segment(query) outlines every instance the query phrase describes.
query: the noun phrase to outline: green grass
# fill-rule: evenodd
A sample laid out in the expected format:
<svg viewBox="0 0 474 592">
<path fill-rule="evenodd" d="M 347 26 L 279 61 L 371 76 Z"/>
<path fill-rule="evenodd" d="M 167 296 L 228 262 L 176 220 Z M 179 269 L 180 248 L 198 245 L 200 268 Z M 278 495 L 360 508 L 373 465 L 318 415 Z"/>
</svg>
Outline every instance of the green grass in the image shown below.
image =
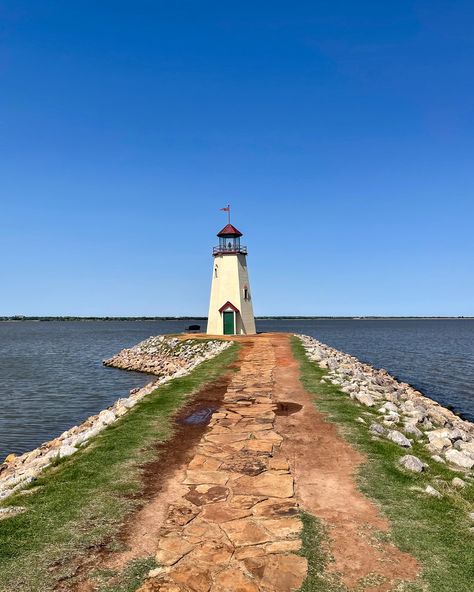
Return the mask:
<svg viewBox="0 0 474 592">
<path fill-rule="evenodd" d="M 319 382 L 327 372 L 308 359 L 300 339 L 293 337 L 292 342 L 293 352 L 300 365 L 302 383 L 308 391 L 313 394 L 316 407 L 327 415 L 328 420 L 338 425 L 341 435 L 366 455 L 367 459 L 358 472 L 358 484 L 362 492 L 375 501 L 384 516 L 390 521 L 391 529 L 388 538 L 402 550 L 416 556 L 422 567 L 421 580 L 415 584 L 400 586 L 397 590 L 411 591 L 420 590 L 432 592 L 472 592 L 474 588 L 474 533 L 469 530 L 474 524 L 466 515 L 474 508 L 474 486 L 471 480 L 469 486 L 460 491 L 453 488 L 450 483 L 454 476 L 463 476 L 444 465 L 433 461 L 421 444 L 415 443 L 412 449 L 405 451 L 392 442 L 373 438 L 367 428 L 371 421 L 378 421 L 376 412 L 355 402 L 333 385 Z M 429 470 L 421 474 L 408 473 L 398 466 L 398 459 L 405 453 L 415 454 L 429 465 Z M 429 483 L 444 495 L 442 499 L 431 498 L 422 491 Z M 306 587 L 303 592 L 332 590 L 320 585 L 317 579 Z M 311 553 L 311 545 L 308 541 L 303 547 L 303 553 Z M 319 565 L 319 572 L 324 578 L 324 562 Z M 357 422 L 358 417 L 363 417 L 368 425 Z"/>
<path fill-rule="evenodd" d="M 20 505 L 28 508 L 25 513 L 0 521 L 0 591 L 5 592 L 44 592 L 53 590 L 59 580 L 72 576 L 79 559 L 95 549 L 113 545 L 116 536 L 127 515 L 138 505 L 143 485 L 141 473 L 144 464 L 157 457 L 155 443 L 168 439 L 172 433 L 172 416 L 200 387 L 221 375 L 236 358 L 239 346 L 234 344 L 217 357 L 198 366 L 190 375 L 172 380 L 146 397 L 117 422 L 108 428 L 72 457 L 62 460 L 56 467 L 51 467 L 35 482 L 33 491 L 27 495 L 15 494 L 2 505 Z M 128 590 L 118 587 L 117 591 Z"/>
<path fill-rule="evenodd" d="M 325 530 L 320 520 L 310 514 L 304 512 L 299 515 L 303 523 L 302 540 L 302 548 L 299 554 L 306 558 L 308 562 L 308 573 L 304 583 L 300 588 L 300 592 L 344 592 L 345 588 L 339 583 L 337 575 L 328 572 L 327 567 L 332 559 L 328 547 L 328 538 Z"/>
<path fill-rule="evenodd" d="M 147 557 L 145 558 L 132 561 L 117 575 L 113 570 L 98 570 L 91 575 L 99 592 L 135 592 L 139 586 L 144 580 L 150 570 L 157 566 L 153 557 Z"/>
</svg>

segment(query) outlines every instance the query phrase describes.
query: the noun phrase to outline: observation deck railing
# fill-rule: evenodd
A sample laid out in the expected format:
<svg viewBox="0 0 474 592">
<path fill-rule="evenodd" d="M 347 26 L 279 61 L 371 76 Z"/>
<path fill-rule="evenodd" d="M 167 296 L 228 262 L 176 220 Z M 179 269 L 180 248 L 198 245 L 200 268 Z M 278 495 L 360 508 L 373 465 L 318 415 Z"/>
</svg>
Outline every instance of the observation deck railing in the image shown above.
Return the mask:
<svg viewBox="0 0 474 592">
<path fill-rule="evenodd" d="M 213 255 L 228 254 L 247 254 L 247 246 L 243 246 L 241 245 L 239 246 L 230 246 L 232 247 L 224 246 L 217 246 L 213 247 Z"/>
</svg>

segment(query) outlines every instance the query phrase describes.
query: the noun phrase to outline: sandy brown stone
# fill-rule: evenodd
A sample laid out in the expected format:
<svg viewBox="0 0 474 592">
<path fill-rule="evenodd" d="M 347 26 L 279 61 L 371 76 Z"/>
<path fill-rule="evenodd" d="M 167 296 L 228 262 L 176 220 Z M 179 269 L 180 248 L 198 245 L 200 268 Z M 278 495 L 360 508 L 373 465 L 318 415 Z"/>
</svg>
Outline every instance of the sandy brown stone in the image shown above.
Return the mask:
<svg viewBox="0 0 474 592">
<path fill-rule="evenodd" d="M 190 590 L 193 592 L 209 592 L 212 584 L 212 574 L 208 565 L 189 561 L 185 561 L 178 566 L 169 574 L 170 579 L 178 584 L 184 585 L 186 590 Z"/>
<path fill-rule="evenodd" d="M 296 517 L 277 517 L 279 518 L 267 519 L 262 519 L 257 523 L 272 535 L 273 540 L 278 540 L 297 536 L 301 533 L 302 527 L 302 523 L 300 519 Z"/>
<path fill-rule="evenodd" d="M 255 438 L 255 439 L 267 442 L 272 442 L 278 444 L 282 442 L 283 438 L 273 430 L 268 430 L 266 431 L 253 431 L 252 434 Z"/>
<path fill-rule="evenodd" d="M 252 508 L 257 504 L 266 499 L 260 496 L 234 495 L 230 501 L 232 507 L 244 509 L 248 509 Z"/>
<path fill-rule="evenodd" d="M 233 558 L 237 560 L 241 561 L 246 558 L 251 558 L 266 555 L 267 553 L 265 543 L 260 545 L 248 546 L 236 548 L 234 554 Z"/>
<path fill-rule="evenodd" d="M 232 506 L 226 502 L 218 502 L 220 503 L 210 504 L 205 506 L 201 513 L 201 518 L 212 522 L 221 523 L 246 517 L 251 514 L 251 509 L 242 509 Z"/>
<path fill-rule="evenodd" d="M 226 459 L 230 457 L 234 454 L 236 449 L 239 449 L 245 446 L 246 441 L 244 440 L 234 443 L 226 444 L 222 444 L 210 442 L 202 442 L 199 447 L 199 452 L 208 456 L 212 457 L 216 459 Z"/>
<path fill-rule="evenodd" d="M 219 540 L 223 538 L 224 534 L 217 524 L 211 522 L 205 521 L 199 517 L 184 528 L 184 536 L 189 540 L 193 542 L 201 540 L 202 541 Z"/>
<path fill-rule="evenodd" d="M 297 539 L 277 541 L 272 543 L 268 543 L 265 547 L 265 553 L 282 553 L 295 552 L 301 549 L 302 543 L 301 539 Z"/>
<path fill-rule="evenodd" d="M 155 558 L 158 564 L 167 565 L 173 565 L 192 550 L 195 547 L 180 536 L 170 536 L 161 539 L 159 542 L 159 546 Z"/>
<path fill-rule="evenodd" d="M 153 577 L 145 582 L 136 592 L 184 592 L 183 588 L 175 583 L 169 580 L 165 577 Z"/>
<path fill-rule="evenodd" d="M 280 592 L 294 592 L 300 587 L 305 578 L 307 570 L 307 559 L 293 554 L 272 554 L 253 558 L 248 558 L 244 560 L 247 569 L 255 578 L 259 583 L 262 592 L 273 592 L 277 590 Z"/>
<path fill-rule="evenodd" d="M 219 573 L 212 588 L 212 592 L 259 592 L 259 589 L 255 582 L 238 568 L 229 568 Z"/>
<path fill-rule="evenodd" d="M 258 432 L 270 430 L 273 428 L 273 423 L 271 420 L 263 421 L 253 421 L 243 420 L 237 424 L 233 429 L 234 431 L 239 432 L 253 432 L 258 431 Z"/>
<path fill-rule="evenodd" d="M 238 414 L 243 416 L 265 418 L 273 419 L 275 417 L 273 404 L 255 404 L 251 405 L 236 407 L 232 406 L 231 410 Z"/>
<path fill-rule="evenodd" d="M 258 522 L 248 518 L 236 520 L 222 524 L 222 528 L 235 546 L 255 545 L 273 540 L 272 535 L 260 524 Z"/>
<path fill-rule="evenodd" d="M 184 497 L 187 500 L 198 506 L 223 500 L 227 499 L 229 493 L 229 489 L 225 487 L 219 486 L 211 486 L 205 491 L 199 491 L 198 488 L 192 487 Z"/>
<path fill-rule="evenodd" d="M 196 547 L 189 555 L 189 561 L 197 560 L 200 563 L 209 565 L 210 567 L 221 566 L 229 563 L 235 549 L 227 542 L 221 540 L 219 541 L 206 541 L 202 544 Z"/>
<path fill-rule="evenodd" d="M 211 432 L 205 436 L 205 440 L 208 442 L 222 444 L 232 443 L 245 440 L 249 438 L 250 433 L 240 432 L 242 433 L 235 433 L 231 432 L 227 434 L 215 434 Z"/>
<path fill-rule="evenodd" d="M 294 498 L 288 499 L 278 499 L 272 498 L 263 501 L 257 504 L 252 508 L 252 512 L 255 516 L 264 517 L 292 516 L 296 515 L 298 512 L 298 506 L 296 501 Z"/>
<path fill-rule="evenodd" d="M 165 524 L 167 527 L 178 526 L 183 526 L 191 521 L 199 512 L 199 511 L 194 505 L 183 505 L 176 506 L 170 506 Z"/>
<path fill-rule="evenodd" d="M 185 484 L 213 484 L 222 486 L 226 484 L 228 480 L 228 474 L 224 471 L 217 471 L 195 470 L 187 470 L 186 473 L 186 478 L 184 481 Z"/>
<path fill-rule="evenodd" d="M 285 457 L 279 456 L 276 457 L 270 458 L 268 462 L 268 468 L 274 470 L 280 470 L 289 471 L 289 464 Z"/>
<path fill-rule="evenodd" d="M 241 454 L 236 456 L 232 459 L 223 462 L 222 469 L 231 472 L 249 475 L 258 475 L 267 469 L 266 463 L 264 458 L 260 458 L 254 454 L 248 452 L 244 452 Z"/>
<path fill-rule="evenodd" d="M 208 471 L 213 471 L 218 470 L 222 463 L 222 461 L 213 457 L 201 454 L 197 454 L 191 461 L 187 467 L 192 470 L 201 469 Z"/>
<path fill-rule="evenodd" d="M 245 450 L 271 454 L 273 450 L 273 441 L 267 441 L 252 439 L 243 442 L 242 448 Z"/>
<path fill-rule="evenodd" d="M 233 485 L 233 490 L 234 494 L 249 495 L 261 495 L 270 497 L 285 498 L 292 497 L 294 490 L 292 475 L 280 474 L 268 471 L 256 476 L 244 476 L 237 480 Z"/>
</svg>

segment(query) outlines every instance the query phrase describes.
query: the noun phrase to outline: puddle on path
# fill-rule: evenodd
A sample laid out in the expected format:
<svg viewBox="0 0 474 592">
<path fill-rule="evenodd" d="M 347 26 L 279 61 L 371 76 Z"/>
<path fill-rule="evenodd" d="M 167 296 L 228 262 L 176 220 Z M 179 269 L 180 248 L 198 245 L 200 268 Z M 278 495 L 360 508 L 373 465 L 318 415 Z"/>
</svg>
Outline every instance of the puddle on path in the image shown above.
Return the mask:
<svg viewBox="0 0 474 592">
<path fill-rule="evenodd" d="M 193 411 L 190 415 L 179 419 L 179 423 L 186 425 L 202 425 L 208 423 L 212 415 L 218 408 L 214 406 L 206 406 Z"/>
<path fill-rule="evenodd" d="M 296 403 L 290 402 L 281 401 L 277 403 L 277 408 L 275 412 L 276 416 L 288 416 L 298 412 L 302 409 L 302 405 Z"/>
</svg>

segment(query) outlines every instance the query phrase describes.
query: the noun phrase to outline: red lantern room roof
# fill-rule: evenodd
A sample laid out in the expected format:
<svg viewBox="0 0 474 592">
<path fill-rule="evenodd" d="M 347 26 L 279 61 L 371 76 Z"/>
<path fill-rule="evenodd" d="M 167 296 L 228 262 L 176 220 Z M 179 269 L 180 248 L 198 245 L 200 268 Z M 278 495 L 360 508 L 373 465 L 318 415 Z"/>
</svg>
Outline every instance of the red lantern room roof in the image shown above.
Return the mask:
<svg viewBox="0 0 474 592">
<path fill-rule="evenodd" d="M 231 224 L 229 223 L 216 235 L 219 237 L 230 237 L 228 236 L 241 237 L 242 233 Z"/>
</svg>

